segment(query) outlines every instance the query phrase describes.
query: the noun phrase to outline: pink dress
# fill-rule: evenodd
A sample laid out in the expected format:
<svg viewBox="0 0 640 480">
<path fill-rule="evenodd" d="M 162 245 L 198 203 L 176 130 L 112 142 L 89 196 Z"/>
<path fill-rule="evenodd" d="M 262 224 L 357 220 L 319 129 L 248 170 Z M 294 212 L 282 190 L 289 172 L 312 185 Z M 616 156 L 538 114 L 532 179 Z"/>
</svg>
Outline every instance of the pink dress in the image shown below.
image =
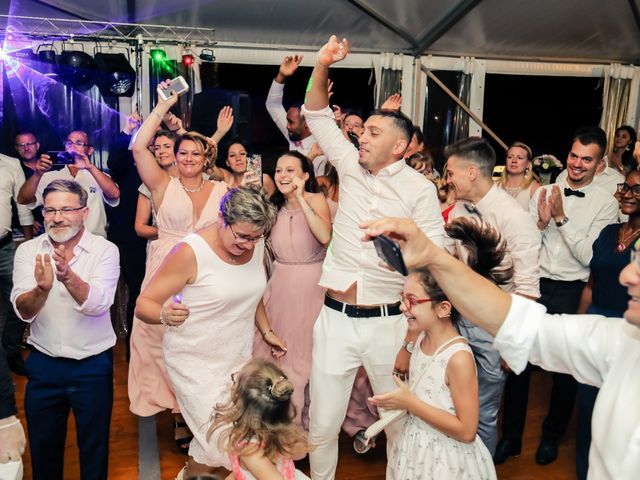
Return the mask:
<svg viewBox="0 0 640 480">
<path fill-rule="evenodd" d="M 265 308 L 271 327 L 277 335 L 287 343 L 288 353 L 277 361 L 294 385 L 292 400 L 297 410 L 296 420 L 304 426 L 308 425 L 308 386 L 311 369 L 311 357 L 313 326 L 323 305 L 325 289 L 318 286 L 322 265 L 326 250 L 316 239 L 311 232 L 301 209 L 290 211 L 282 207 L 279 212 L 277 220 L 271 232 L 270 237 L 275 258 L 271 275 L 264 297 Z M 261 334 L 256 334 L 253 351 L 254 356 L 273 360 L 269 347 L 263 340 Z"/>
<path fill-rule="evenodd" d="M 155 325 L 148 324 L 135 317 L 131 335 L 131 354 L 129 366 L 128 391 L 130 402 L 130 409 L 135 415 L 150 416 L 168 408 L 175 412 L 179 411 L 173 390 L 167 378 L 162 355 L 162 340 L 167 327 L 161 324 Z M 192 202 L 176 177 L 169 181 L 161 206 L 157 212 L 158 239 L 151 242 L 148 250 L 145 277 L 140 288 L 143 291 L 169 251 L 184 237 L 190 233 L 203 229 L 216 221 L 221 198 L 228 190 L 223 182 L 216 182 L 199 219 L 194 223 Z"/>
</svg>

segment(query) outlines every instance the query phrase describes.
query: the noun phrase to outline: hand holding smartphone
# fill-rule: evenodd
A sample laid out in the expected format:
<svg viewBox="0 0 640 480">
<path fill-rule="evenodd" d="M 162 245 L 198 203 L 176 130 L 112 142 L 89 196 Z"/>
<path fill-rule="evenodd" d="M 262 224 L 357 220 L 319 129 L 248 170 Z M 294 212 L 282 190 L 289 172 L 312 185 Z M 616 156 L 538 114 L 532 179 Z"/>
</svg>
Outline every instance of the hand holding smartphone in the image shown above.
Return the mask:
<svg viewBox="0 0 640 480">
<path fill-rule="evenodd" d="M 75 162 L 74 154 L 66 151 L 48 151 L 47 154 L 51 160 L 52 166 L 56 166 L 61 167 L 68 165 L 73 165 Z"/>
<path fill-rule="evenodd" d="M 389 237 L 384 235 L 379 235 L 373 239 L 374 246 L 379 257 L 388 264 L 391 268 L 400 273 L 404 276 L 408 276 L 408 270 L 404 261 L 399 245 Z"/>
<path fill-rule="evenodd" d="M 183 95 L 189 91 L 189 86 L 184 77 L 178 76 L 170 81 L 168 88 L 158 88 L 158 93 L 161 98 L 166 101 L 170 99 L 174 90 L 178 96 Z"/>
<path fill-rule="evenodd" d="M 253 154 L 247 157 L 247 172 L 252 173 L 258 180 L 261 185 L 262 183 L 262 164 L 261 155 L 257 154 Z"/>
</svg>

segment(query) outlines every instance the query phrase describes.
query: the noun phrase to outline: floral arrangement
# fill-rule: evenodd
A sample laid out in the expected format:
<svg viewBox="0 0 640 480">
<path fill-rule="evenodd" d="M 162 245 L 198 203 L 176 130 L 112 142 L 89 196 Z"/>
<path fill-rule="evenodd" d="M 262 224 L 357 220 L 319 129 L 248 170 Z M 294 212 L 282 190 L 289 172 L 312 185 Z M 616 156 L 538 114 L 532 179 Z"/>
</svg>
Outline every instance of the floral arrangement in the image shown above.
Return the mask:
<svg viewBox="0 0 640 480">
<path fill-rule="evenodd" d="M 562 170 L 564 167 L 562 163 L 553 155 L 549 154 L 545 154 L 538 156 L 534 157 L 532 161 L 533 167 L 534 172 L 538 175 L 548 173 L 552 173 L 556 170 Z"/>
</svg>

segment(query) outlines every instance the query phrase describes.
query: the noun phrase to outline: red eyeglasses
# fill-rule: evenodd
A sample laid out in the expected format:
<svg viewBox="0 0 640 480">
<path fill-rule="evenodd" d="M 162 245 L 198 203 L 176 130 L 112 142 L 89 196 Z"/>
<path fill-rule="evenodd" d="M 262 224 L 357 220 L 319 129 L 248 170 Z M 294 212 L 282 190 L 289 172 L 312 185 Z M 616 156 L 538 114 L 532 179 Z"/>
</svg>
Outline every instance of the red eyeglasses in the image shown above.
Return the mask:
<svg viewBox="0 0 640 480">
<path fill-rule="evenodd" d="M 430 298 L 417 298 L 413 296 L 405 295 L 404 293 L 400 293 L 398 297 L 408 311 L 413 307 L 420 304 L 431 302 L 433 300 Z"/>
</svg>

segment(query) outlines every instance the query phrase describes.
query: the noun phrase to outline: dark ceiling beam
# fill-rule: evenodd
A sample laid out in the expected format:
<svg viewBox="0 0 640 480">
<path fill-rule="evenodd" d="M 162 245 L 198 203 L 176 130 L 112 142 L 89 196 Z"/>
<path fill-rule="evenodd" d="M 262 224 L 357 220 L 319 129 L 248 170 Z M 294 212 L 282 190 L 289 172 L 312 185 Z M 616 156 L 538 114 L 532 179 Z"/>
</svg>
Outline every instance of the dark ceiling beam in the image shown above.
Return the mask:
<svg viewBox="0 0 640 480">
<path fill-rule="evenodd" d="M 482 1 L 480 0 L 463 0 L 452 9 L 429 31 L 424 35 L 413 52 L 415 56 L 421 55 L 426 49 L 432 45 L 463 18 Z"/>
<path fill-rule="evenodd" d="M 407 31 L 392 23 L 378 12 L 371 7 L 360 0 L 346 0 L 346 1 L 389 30 L 407 42 L 413 50 L 419 47 L 415 39 Z"/>
</svg>

